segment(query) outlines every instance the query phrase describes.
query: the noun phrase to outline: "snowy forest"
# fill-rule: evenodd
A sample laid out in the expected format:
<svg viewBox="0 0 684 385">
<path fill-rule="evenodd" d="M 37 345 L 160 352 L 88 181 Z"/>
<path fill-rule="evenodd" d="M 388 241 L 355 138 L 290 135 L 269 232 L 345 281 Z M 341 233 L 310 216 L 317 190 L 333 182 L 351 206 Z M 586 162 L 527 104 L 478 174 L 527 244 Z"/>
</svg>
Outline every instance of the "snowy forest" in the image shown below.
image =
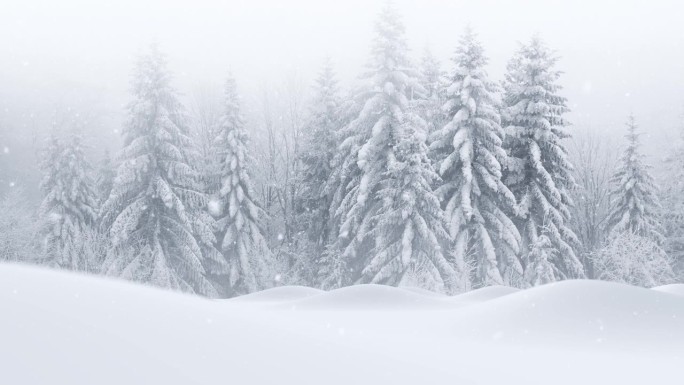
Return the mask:
<svg viewBox="0 0 684 385">
<path fill-rule="evenodd" d="M 241 86 L 245 80 L 228 70 L 213 82 L 222 92 L 184 94 L 175 85 L 181 75 L 173 72 L 163 44 L 151 44 L 131 58 L 127 101 L 119 108 L 123 117 L 115 139 L 105 144 L 91 130 L 92 113 L 74 108 L 59 108 L 33 142 L 35 150 L 14 159 L 13 128 L 6 124 L 0 128 L 0 260 L 114 277 L 214 298 L 229 298 L 278 286 L 299 285 L 327 290 L 367 283 L 417 287 L 452 295 L 494 285 L 528 288 L 556 281 L 587 278 L 651 287 L 684 281 L 684 115 L 681 119 L 681 136 L 653 155 L 644 149 L 643 140 L 654 128 L 642 123 L 639 108 L 622 111 L 620 134 L 606 140 L 567 118 L 574 105 L 565 95 L 562 80 L 566 75 L 558 60 L 565 54 L 546 41 L 543 31 L 511 46 L 515 49 L 502 74 L 489 69 L 489 52 L 476 27 L 462 25 L 460 36 L 437 36 L 452 45 L 451 61 L 440 61 L 430 50 L 415 49 L 410 43 L 401 7 L 388 3 L 377 13 L 364 52 L 366 65 L 351 85 L 339 80 L 335 57 L 322 58 L 312 83 L 289 77 L 282 91 L 245 99 Z M 39 164 L 40 180 L 20 179 L 28 162 Z"/>
</svg>

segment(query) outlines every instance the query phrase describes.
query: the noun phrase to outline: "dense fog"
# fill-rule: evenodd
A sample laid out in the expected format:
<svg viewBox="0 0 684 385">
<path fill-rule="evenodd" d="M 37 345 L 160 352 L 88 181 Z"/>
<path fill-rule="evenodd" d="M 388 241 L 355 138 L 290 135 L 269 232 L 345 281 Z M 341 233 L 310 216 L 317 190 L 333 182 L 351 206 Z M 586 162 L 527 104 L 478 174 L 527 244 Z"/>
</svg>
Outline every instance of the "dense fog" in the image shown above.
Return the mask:
<svg viewBox="0 0 684 385">
<path fill-rule="evenodd" d="M 39 199 L 36 151 L 56 117 L 70 109 L 88 117 L 88 142 L 94 159 L 100 158 L 103 146 L 115 151 L 120 145 L 120 131 L 134 58 L 154 42 L 167 54 L 175 85 L 187 102 L 207 94 L 220 96 L 223 78 L 231 71 L 239 82 L 250 131 L 263 126 L 263 95 L 281 103 L 293 83 L 304 100 L 310 93 L 312 80 L 326 57 L 330 57 L 344 88 L 353 85 L 367 60 L 374 19 L 383 2 L 374 0 L 326 1 L 194 1 L 190 9 L 185 2 L 125 0 L 114 2 L 28 0 L 3 2 L 0 18 L 0 143 L 0 192 L 5 192 L 10 183 L 23 186 L 32 199 Z M 684 99 L 684 27 L 679 19 L 681 8 L 677 1 L 586 1 L 572 2 L 535 0 L 511 2 L 493 1 L 395 1 L 396 5 L 404 17 L 411 57 L 418 61 L 427 46 L 447 70 L 459 35 L 467 24 L 475 28 L 491 60 L 488 69 L 492 78 L 502 80 L 506 63 L 518 45 L 537 33 L 561 56 L 557 67 L 565 73 L 560 80 L 572 111 L 568 116 L 575 137 L 590 131 L 620 139 L 625 118 L 632 111 L 645 132 L 644 147 L 656 165 L 683 123 Z"/>
</svg>

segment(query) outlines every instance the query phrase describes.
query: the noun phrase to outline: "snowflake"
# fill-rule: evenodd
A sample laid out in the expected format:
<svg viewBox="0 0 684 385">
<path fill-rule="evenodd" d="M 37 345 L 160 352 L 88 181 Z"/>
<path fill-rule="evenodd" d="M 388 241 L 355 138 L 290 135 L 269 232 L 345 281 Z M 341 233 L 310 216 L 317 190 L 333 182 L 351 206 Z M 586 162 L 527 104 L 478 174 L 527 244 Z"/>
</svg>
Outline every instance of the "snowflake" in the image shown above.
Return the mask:
<svg viewBox="0 0 684 385">
<path fill-rule="evenodd" d="M 220 202 L 217 198 L 213 198 L 211 199 L 210 199 L 207 205 L 209 213 L 213 216 L 218 218 L 221 214 L 221 206 Z"/>
</svg>

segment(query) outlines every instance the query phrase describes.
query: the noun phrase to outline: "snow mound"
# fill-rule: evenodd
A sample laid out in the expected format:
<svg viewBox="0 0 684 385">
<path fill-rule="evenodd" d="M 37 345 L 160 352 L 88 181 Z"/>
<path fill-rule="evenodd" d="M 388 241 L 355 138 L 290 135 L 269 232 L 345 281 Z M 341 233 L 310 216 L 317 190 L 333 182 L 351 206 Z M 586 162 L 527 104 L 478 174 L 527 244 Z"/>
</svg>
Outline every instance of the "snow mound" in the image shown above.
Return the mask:
<svg viewBox="0 0 684 385">
<path fill-rule="evenodd" d="M 665 285 L 652 288 L 652 290 L 673 294 L 680 295 L 684 296 L 684 284 L 667 284 L 669 285 Z"/>
<path fill-rule="evenodd" d="M 684 341 L 684 299 L 652 290 L 602 281 L 577 280 L 558 282 L 522 291 L 464 308 L 455 319 L 454 327 L 461 332 L 494 341 L 587 344 L 585 343 L 632 345 L 645 341 L 665 346 L 682 348 Z"/>
<path fill-rule="evenodd" d="M 317 296 L 304 299 L 290 303 L 293 308 L 307 310 L 404 310 L 432 308 L 444 308 L 450 305 L 439 298 L 417 293 L 412 291 L 390 286 L 371 284 L 365 284 L 340 288 Z"/>
<path fill-rule="evenodd" d="M 486 301 L 497 298 L 514 293 L 520 291 L 520 289 L 504 286 L 488 286 L 465 293 L 451 297 L 450 298 L 457 301 L 472 302 L 479 302 Z"/>
<path fill-rule="evenodd" d="M 340 311 L 293 311 L 286 303 L 260 307 L 258 301 L 215 301 L 115 280 L 25 266 L 0 264 L 0 361 L 2 384 L 31 385 L 210 384 L 227 380 L 249 384 L 347 385 L 408 384 L 548 384 L 550 377 L 555 385 L 597 384 L 671 384 L 681 377 L 684 318 L 684 298 L 657 291 L 589 281 L 560 283 L 518 292 L 468 306 L 456 306 L 450 297 L 432 297 L 393 287 L 365 285 L 321 293 L 287 303 L 307 307 Z M 314 293 L 309 290 L 280 288 L 265 297 L 286 297 L 291 294 Z M 585 342 L 569 347 L 562 340 Z M 597 334 L 606 339 L 602 344 L 593 339 Z M 623 348 L 630 343 L 637 344 L 631 349 Z"/>
<path fill-rule="evenodd" d="M 446 297 L 445 294 L 418 287 L 408 286 L 403 286 L 399 288 L 407 291 L 426 296 L 435 297 Z"/>
<path fill-rule="evenodd" d="M 306 298 L 324 293 L 324 291 L 322 290 L 309 287 L 299 286 L 281 286 L 233 298 L 227 301 L 236 302 L 277 302 L 295 300 Z"/>
</svg>

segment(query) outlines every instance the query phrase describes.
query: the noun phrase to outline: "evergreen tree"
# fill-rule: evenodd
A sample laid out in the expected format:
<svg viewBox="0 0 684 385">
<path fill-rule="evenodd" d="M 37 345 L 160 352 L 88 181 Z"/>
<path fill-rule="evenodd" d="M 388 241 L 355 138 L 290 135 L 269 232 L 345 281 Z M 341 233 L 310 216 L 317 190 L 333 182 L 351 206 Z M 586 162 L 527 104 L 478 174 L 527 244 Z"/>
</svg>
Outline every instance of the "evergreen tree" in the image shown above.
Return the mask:
<svg viewBox="0 0 684 385">
<path fill-rule="evenodd" d="M 350 285 L 351 284 L 349 271 L 345 260 L 338 249 L 335 244 L 331 244 L 326 247 L 319 260 L 316 261 L 317 273 L 317 278 L 320 283 L 320 287 L 325 290 L 330 290 Z"/>
<path fill-rule="evenodd" d="M 27 195 L 23 189 L 15 186 L 8 190 L 4 195 L 0 195 L 0 237 L 0 261 L 29 262 L 35 262 L 36 256 L 41 254 L 36 249 L 37 244 L 35 235 L 37 228 L 33 207 L 26 197 Z"/>
<path fill-rule="evenodd" d="M 377 192 L 378 206 L 370 220 L 374 225 L 370 230 L 368 236 L 374 239 L 374 246 L 371 252 L 372 257 L 361 273 L 363 282 L 383 283 L 397 286 L 410 268 L 426 260 L 431 261 L 435 270 L 443 273 L 443 285 L 447 291 L 465 291 L 464 272 L 465 264 L 452 262 L 461 260 L 459 255 L 455 255 L 451 262 L 445 258 L 442 246 L 448 243 L 449 238 L 439 200 L 432 190 L 432 184 L 439 178 L 432 168 L 427 153 L 424 128 L 417 122 L 404 122 L 405 127 L 397 133 L 399 137 L 387 161 L 387 170 L 379 184 Z"/>
<path fill-rule="evenodd" d="M 611 179 L 612 188 L 611 193 L 612 206 L 607 225 L 611 232 L 629 232 L 649 238 L 659 244 L 663 243 L 662 228 L 658 216 L 660 205 L 657 194 L 658 188 L 649 172 L 650 168 L 643 160 L 644 156 L 639 151 L 639 136 L 634 116 L 629 116 L 627 123 L 628 131 L 626 135 L 627 144 L 617 169 Z"/>
<path fill-rule="evenodd" d="M 343 131 L 344 137 L 340 149 L 346 156 L 341 165 L 349 167 L 343 184 L 344 196 L 338 208 L 343 212 L 340 234 L 343 245 L 342 255 L 353 277 L 351 281 L 397 284 L 411 264 L 426 258 L 440 271 L 442 280 L 451 288 L 458 284 L 457 273 L 438 246 L 444 227 L 436 198 L 429 188 L 433 172 L 427 160 L 425 143 L 414 143 L 417 137 L 425 140 L 426 125 L 410 105 L 409 99 L 424 91 L 418 82 L 417 73 L 411 69 L 408 59 L 403 25 L 394 9 L 386 5 L 376 25 L 376 35 L 372 51 L 372 58 L 366 78 L 370 79 L 369 86 L 357 96 L 363 106 L 359 114 Z"/>
<path fill-rule="evenodd" d="M 678 139 L 668 155 L 665 159 L 666 172 L 664 178 L 660 180 L 660 188 L 659 200 L 661 203 L 661 208 L 659 217 L 663 227 L 663 231 L 664 241 L 662 246 L 664 251 L 674 259 L 674 267 L 679 276 L 684 278 L 684 165 L 684 112 L 680 117 L 681 125 Z"/>
<path fill-rule="evenodd" d="M 266 213 L 255 203 L 248 171 L 249 156 L 246 143 L 248 139 L 240 112 L 240 106 L 235 80 L 231 78 L 226 82 L 224 115 L 221 121 L 219 135 L 215 144 L 219 167 L 219 178 L 214 197 L 210 204 L 210 212 L 216 218 L 217 246 L 228 266 L 225 293 L 230 296 L 252 292 L 265 287 L 264 275 L 270 252 L 262 231 L 261 221 Z"/>
<path fill-rule="evenodd" d="M 105 202 L 108 198 L 113 187 L 114 178 L 116 177 L 116 170 L 112 162 L 109 150 L 105 150 L 104 154 L 99 166 L 96 181 L 96 188 L 100 203 L 101 202 Z"/>
<path fill-rule="evenodd" d="M 103 266 L 104 273 L 159 286 L 207 295 L 215 295 L 216 291 L 205 276 L 205 256 L 193 230 L 197 227 L 197 217 L 193 215 L 195 208 L 203 206 L 207 202 L 198 176 L 188 161 L 188 152 L 192 147 L 183 110 L 171 85 L 163 55 L 154 46 L 148 55 L 141 56 L 135 69 L 132 85 L 133 100 L 128 107 L 129 118 L 124 128 L 124 149 L 119 153 L 120 163 L 111 193 L 102 208 L 102 225 L 111 235 L 112 247 Z"/>
<path fill-rule="evenodd" d="M 212 178 L 216 176 L 217 170 L 214 142 L 218 135 L 220 122 L 223 112 L 223 102 L 222 87 L 217 87 L 199 86 L 195 88 L 190 97 L 190 109 L 189 107 L 191 139 L 193 139 L 194 147 L 192 164 L 196 165 L 197 170 L 207 184 Z"/>
<path fill-rule="evenodd" d="M 66 134 L 66 138 L 60 139 L 53 130 L 43 155 L 42 165 L 44 176 L 41 182 L 41 189 L 44 196 L 39 212 L 43 228 L 44 240 L 43 258 L 45 263 L 51 266 L 78 271 L 95 271 L 97 262 L 89 259 L 85 249 L 88 234 L 93 228 L 97 219 L 97 196 L 93 189 L 93 182 L 89 175 L 90 167 L 85 157 L 80 132 L 75 129 Z"/>
<path fill-rule="evenodd" d="M 337 144 L 337 131 L 339 127 L 340 119 L 339 115 L 341 102 L 338 92 L 337 81 L 330 63 L 327 60 L 316 82 L 314 100 L 311 108 L 308 126 L 305 130 L 304 146 L 301 157 L 302 167 L 301 175 L 302 181 L 301 190 L 298 195 L 300 224 L 306 232 L 309 240 L 314 243 L 316 253 L 321 253 L 330 240 L 330 219 L 331 195 L 326 187 L 332 173 L 331 165 L 336 152 Z"/>
<path fill-rule="evenodd" d="M 551 261 L 557 257 L 558 250 L 553 245 L 546 233 L 542 231 L 530 248 L 529 257 L 530 263 L 525 271 L 524 279 L 533 286 L 536 286 L 556 281 L 553 265 Z"/>
<path fill-rule="evenodd" d="M 530 43 L 521 47 L 509 64 L 505 84 L 505 106 L 503 114 L 506 137 L 505 146 L 511 157 L 505 181 L 517 199 L 520 211 L 517 225 L 522 237 L 522 259 L 526 270 L 537 264 L 533 259 L 539 254 L 530 253 L 533 246 L 538 243 L 538 237 L 543 227 L 555 251 L 551 262 L 553 266 L 555 279 L 583 277 L 583 268 L 573 249 L 578 243 L 577 237 L 568 226 L 570 200 L 569 189 L 575 184 L 571 175 L 572 167 L 562 140 L 569 137 L 564 128 L 567 124 L 563 116 L 567 112 L 566 99 L 558 95 L 560 88 L 557 81 L 561 73 L 553 68 L 557 59 L 539 38 L 534 37 Z"/>
<path fill-rule="evenodd" d="M 317 276 L 322 288 L 327 289 L 334 289 L 352 284 L 352 267 L 342 253 L 348 242 L 349 231 L 341 232 L 344 217 L 354 201 L 347 199 L 350 192 L 354 191 L 361 178 L 361 172 L 356 159 L 356 154 L 360 146 L 360 138 L 349 130 L 349 125 L 359 114 L 363 105 L 362 92 L 358 92 L 345 98 L 340 108 L 339 118 L 340 116 L 339 129 L 335 136 L 336 143 L 339 143 L 331 163 L 331 173 L 324 190 L 331 200 L 329 212 L 328 231 L 330 235 L 329 243 L 322 254 L 322 258 L 317 262 L 318 268 Z"/>
<path fill-rule="evenodd" d="M 442 110 L 442 107 L 446 101 L 446 92 L 445 75 L 441 69 L 439 61 L 434 56 L 430 50 L 426 48 L 421 60 L 420 73 L 421 84 L 425 90 L 425 95 L 421 103 L 422 116 L 426 121 L 429 134 L 442 127 L 446 122 L 446 117 Z"/>
<path fill-rule="evenodd" d="M 502 167 L 507 161 L 507 155 L 502 146 L 503 133 L 497 108 L 499 102 L 496 84 L 490 81 L 484 68 L 487 62 L 483 49 L 472 31 L 468 29 L 461 40 L 454 59 L 456 67 L 448 91 L 448 100 L 444 107 L 450 121 L 433 135 L 432 146 L 443 182 L 437 190 L 445 208 L 451 234 L 454 243 L 453 254 L 464 256 L 469 249 L 473 251 L 475 271 L 474 284 L 480 286 L 504 283 L 501 272 L 508 277 L 519 278 L 523 273 L 517 258 L 520 236 L 508 213 L 515 214 L 516 204 L 514 196 L 502 181 Z M 506 283 L 511 284 L 512 279 L 508 279 Z"/>
</svg>

